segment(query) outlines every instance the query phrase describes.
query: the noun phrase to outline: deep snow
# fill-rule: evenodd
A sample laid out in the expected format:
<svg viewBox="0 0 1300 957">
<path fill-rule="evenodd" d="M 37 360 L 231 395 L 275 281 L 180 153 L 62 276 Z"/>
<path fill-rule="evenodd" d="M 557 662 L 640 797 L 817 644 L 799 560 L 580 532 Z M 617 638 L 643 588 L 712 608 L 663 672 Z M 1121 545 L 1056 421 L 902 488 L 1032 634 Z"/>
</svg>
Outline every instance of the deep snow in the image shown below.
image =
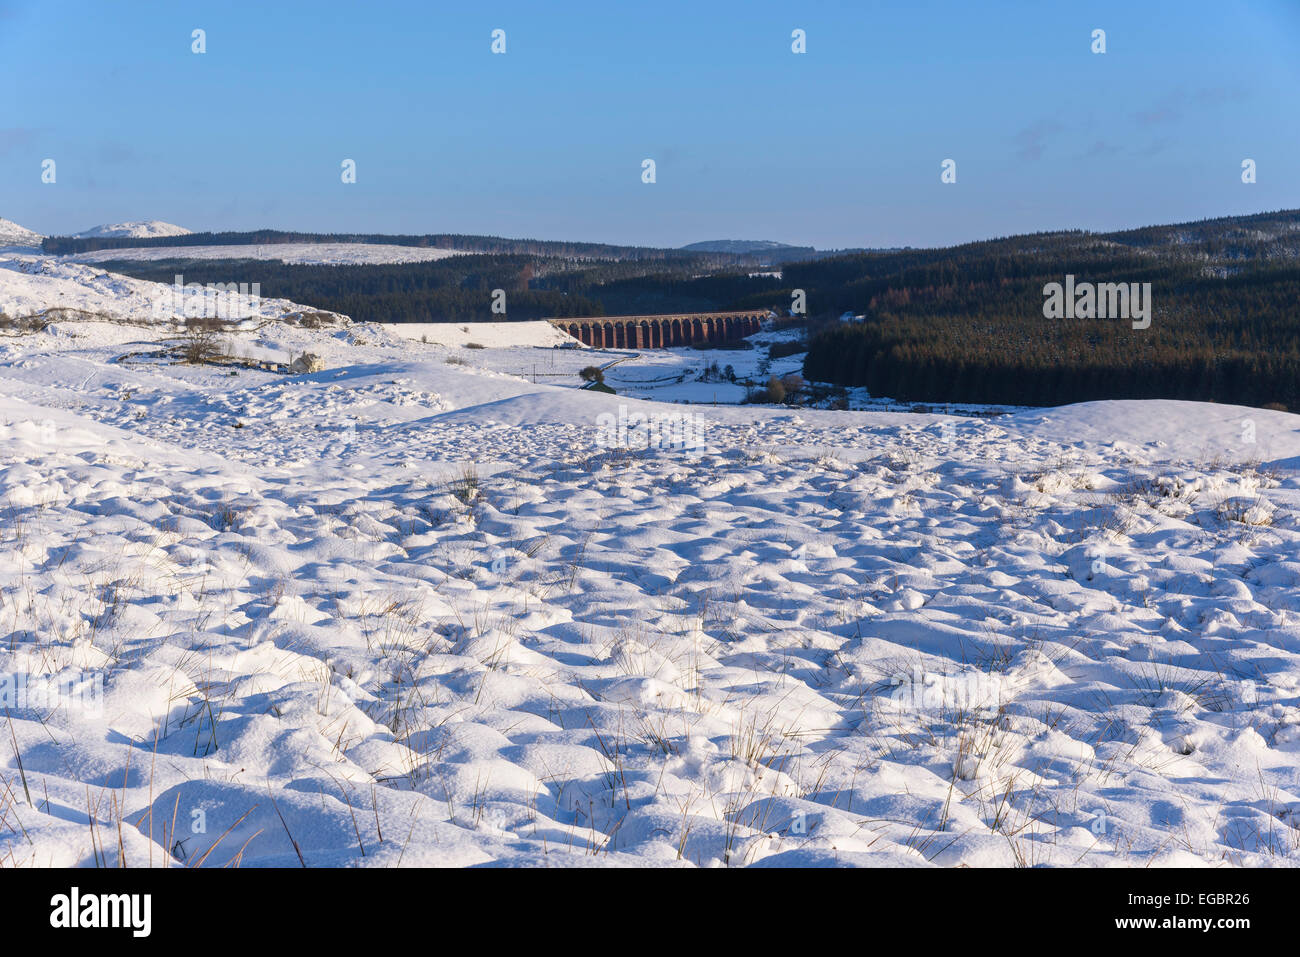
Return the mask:
<svg viewBox="0 0 1300 957">
<path fill-rule="evenodd" d="M 0 773 L 0 863 L 21 865 L 126 864 L 360 865 L 431 864 L 1293 865 L 1300 862 L 1300 416 L 1184 402 L 1102 402 L 988 418 L 669 404 L 579 390 L 575 368 L 618 356 L 534 345 L 523 325 L 475 326 L 442 342 L 370 324 L 314 331 L 276 322 L 233 335 L 231 346 L 252 354 L 320 354 L 327 370 L 298 376 L 151 359 L 173 332 L 160 326 L 61 320 L 43 332 L 0 337 L 0 672 L 12 698 Z M 59 305 L 69 295 L 139 318 L 150 302 L 149 286 L 64 262 L 34 273 L 0 261 L 0 303 Z M 636 426 L 611 440 L 606 425 L 635 415 L 704 417 L 704 448 L 638 448 Z M 633 359 L 614 367 L 627 377 L 714 355 Z"/>
</svg>

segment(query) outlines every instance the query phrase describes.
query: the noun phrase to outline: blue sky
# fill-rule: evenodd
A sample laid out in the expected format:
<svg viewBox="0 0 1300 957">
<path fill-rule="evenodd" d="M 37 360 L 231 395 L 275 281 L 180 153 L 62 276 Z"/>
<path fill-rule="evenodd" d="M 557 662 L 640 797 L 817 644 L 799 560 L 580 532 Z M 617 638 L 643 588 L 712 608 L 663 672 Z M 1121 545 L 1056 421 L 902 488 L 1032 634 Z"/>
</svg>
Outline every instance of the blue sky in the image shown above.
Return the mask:
<svg viewBox="0 0 1300 957">
<path fill-rule="evenodd" d="M 1055 228 L 1106 229 L 1300 206 L 1300 0 L 1008 0 L 984 3 L 925 0 L 782 3 L 655 0 L 651 3 L 248 2 L 174 3 L 0 0 L 0 215 L 44 233 L 67 233 L 112 220 L 161 219 L 195 229 L 281 228 L 317 231 L 450 232 L 667 245 L 719 238 L 771 239 L 821 247 L 931 245 Z M 1257 161 L 1258 183 L 1240 182 L 1244 158 Z M 494 28 L 506 30 L 507 54 L 490 53 Z M 344 158 L 357 161 L 357 183 L 339 181 Z M 57 183 L 41 184 L 41 161 L 57 162 Z M 940 183 L 940 163 L 957 162 L 957 183 Z M 193 29 L 206 30 L 207 53 L 191 53 Z M 791 53 L 793 29 L 806 30 L 807 53 Z M 1089 50 L 1095 28 L 1106 30 L 1106 54 Z M 657 183 L 640 181 L 645 157 L 657 163 Z"/>
</svg>

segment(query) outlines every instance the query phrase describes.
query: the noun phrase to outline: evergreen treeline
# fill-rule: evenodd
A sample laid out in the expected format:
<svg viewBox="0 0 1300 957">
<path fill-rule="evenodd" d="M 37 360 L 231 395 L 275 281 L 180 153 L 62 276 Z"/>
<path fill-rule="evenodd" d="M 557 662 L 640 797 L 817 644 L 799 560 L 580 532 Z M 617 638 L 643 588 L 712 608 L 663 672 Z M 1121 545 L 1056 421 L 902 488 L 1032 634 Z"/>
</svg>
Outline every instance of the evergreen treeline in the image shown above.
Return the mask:
<svg viewBox="0 0 1300 957">
<path fill-rule="evenodd" d="M 803 374 L 812 379 L 867 388 L 872 394 L 908 400 L 1050 405 L 1107 398 L 1178 398 L 1252 405 L 1278 403 L 1300 409 L 1300 262 L 1269 258 L 1245 261 L 1230 269 L 1196 259 L 1170 259 L 1107 244 L 1073 246 L 1069 256 L 981 254 L 969 249 L 941 262 L 909 263 L 896 273 L 812 286 L 868 318 L 861 324 L 823 323 L 811 339 Z M 1067 272 L 1086 282 L 1151 283 L 1151 326 L 1137 330 L 1125 319 L 1045 319 L 1043 285 L 1062 281 Z M 803 276 L 811 284 L 828 282 L 816 276 Z"/>
<path fill-rule="evenodd" d="M 257 282 L 263 297 L 285 299 L 344 314 L 360 322 L 464 322 L 692 311 L 720 311 L 737 300 L 780 285 L 770 277 L 748 277 L 744 272 L 697 276 L 698 264 L 619 261 L 588 264 L 518 255 L 465 255 L 428 262 L 387 265 L 293 265 L 271 260 L 209 260 L 117 261 L 100 264 L 105 270 L 162 283 L 171 283 L 179 273 L 186 283 Z M 493 289 L 506 291 L 506 314 L 491 312 Z"/>
<path fill-rule="evenodd" d="M 538 288 L 553 288 L 588 297 L 599 302 L 607 315 L 634 315 L 705 311 L 724 311 L 734 308 L 746 308 L 736 304 L 751 299 L 762 299 L 765 308 L 770 302 L 779 302 L 780 281 L 771 277 L 749 276 L 743 272 L 699 276 L 696 269 L 665 265 L 651 271 L 638 264 L 607 264 L 574 272 L 543 273 L 535 284 Z"/>
<path fill-rule="evenodd" d="M 47 237 L 42 244 L 43 251 L 55 255 L 71 255 L 85 252 L 126 248 L 172 247 L 230 245 L 254 245 L 342 243 L 375 244 L 446 249 L 491 254 L 519 254 L 580 260 L 640 260 L 654 262 L 691 262 L 697 265 L 738 263 L 755 261 L 755 256 L 727 253 L 710 253 L 664 248 L 610 245 L 598 243 L 517 239 L 488 236 L 456 234 L 396 235 L 354 233 L 321 234 L 264 229 L 244 232 L 206 232 L 164 237 Z"/>
</svg>

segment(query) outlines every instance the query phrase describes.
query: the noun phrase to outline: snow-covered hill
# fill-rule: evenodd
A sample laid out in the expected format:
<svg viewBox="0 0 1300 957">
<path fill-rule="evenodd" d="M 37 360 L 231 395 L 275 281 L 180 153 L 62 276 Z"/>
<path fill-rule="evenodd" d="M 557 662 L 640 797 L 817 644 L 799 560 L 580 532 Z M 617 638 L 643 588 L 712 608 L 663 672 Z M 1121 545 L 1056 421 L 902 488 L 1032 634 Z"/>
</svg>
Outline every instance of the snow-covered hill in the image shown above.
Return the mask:
<svg viewBox="0 0 1300 957">
<path fill-rule="evenodd" d="M 160 246 L 105 249 L 76 254 L 68 258 L 81 262 L 146 261 L 169 259 L 231 260 L 262 259 L 294 264 L 361 265 L 372 264 L 392 264 L 430 261 L 463 254 L 455 250 L 382 244 L 342 243 L 287 243 L 283 244 L 191 246 Z"/>
<path fill-rule="evenodd" d="M 0 249 L 8 247 L 39 247 L 44 237 L 37 233 L 9 220 L 0 218 Z"/>
<path fill-rule="evenodd" d="M 8 864 L 253 865 L 541 865 L 1300 865 L 1300 415 L 1185 402 L 1105 402 L 986 418 L 661 403 L 579 390 L 579 367 L 610 362 L 632 378 L 637 357 L 527 346 L 502 323 L 468 342 L 428 343 L 374 324 L 315 330 L 276 322 L 225 337 L 226 350 L 249 357 L 319 355 L 326 368 L 303 375 L 177 362 L 167 330 L 60 320 L 41 332 L 0 337 L 0 665 L 12 734 L 34 802 L 1 799 L 0 859 Z M 0 300 L 55 305 L 75 293 L 134 312 L 135 282 L 32 256 L 0 270 Z M 657 353 L 685 371 L 713 354 Z M 6 745 L 6 778 L 21 793 L 13 747 Z"/>
<path fill-rule="evenodd" d="M 100 225 L 76 234 L 74 238 L 149 238 L 188 235 L 191 231 L 182 227 L 159 221 L 133 221 L 130 222 Z"/>
<path fill-rule="evenodd" d="M 36 316 L 49 309 L 66 310 L 117 321 L 148 322 L 184 317 L 187 299 L 178 295 L 171 286 L 108 273 L 94 266 L 36 254 L 8 253 L 0 251 L 0 315 L 15 318 Z M 225 308 L 228 318 L 248 318 L 252 323 L 289 314 L 315 310 L 285 300 L 264 298 L 252 301 L 250 287 L 248 300 L 236 304 L 233 300 L 212 300 L 211 306 Z M 218 315 L 216 307 L 206 312 L 196 307 L 194 315 Z M 226 307 L 233 305 L 241 306 L 235 312 Z"/>
</svg>

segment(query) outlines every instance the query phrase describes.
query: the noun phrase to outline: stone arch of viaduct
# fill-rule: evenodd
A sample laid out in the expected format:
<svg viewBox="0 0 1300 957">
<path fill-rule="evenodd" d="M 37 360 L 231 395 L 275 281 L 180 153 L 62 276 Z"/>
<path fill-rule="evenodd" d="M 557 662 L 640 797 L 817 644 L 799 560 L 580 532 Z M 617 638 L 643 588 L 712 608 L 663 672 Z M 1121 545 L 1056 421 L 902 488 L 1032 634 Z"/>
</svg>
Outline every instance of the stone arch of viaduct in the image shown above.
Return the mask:
<svg viewBox="0 0 1300 957">
<path fill-rule="evenodd" d="M 587 345 L 597 348 L 659 348 L 688 345 L 700 342 L 720 342 L 744 337 L 759 331 L 767 311 L 756 311 L 662 315 L 590 317 L 550 320 L 552 324 Z"/>
</svg>

